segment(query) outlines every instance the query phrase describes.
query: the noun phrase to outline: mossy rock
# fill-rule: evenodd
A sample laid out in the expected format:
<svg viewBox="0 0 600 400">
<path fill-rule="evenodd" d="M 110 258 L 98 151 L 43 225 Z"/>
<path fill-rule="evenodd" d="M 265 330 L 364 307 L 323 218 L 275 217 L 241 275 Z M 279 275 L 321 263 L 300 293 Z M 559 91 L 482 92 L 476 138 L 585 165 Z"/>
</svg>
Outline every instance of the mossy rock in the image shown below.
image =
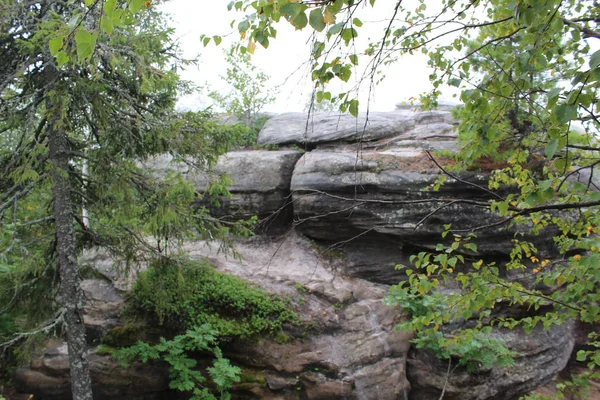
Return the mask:
<svg viewBox="0 0 600 400">
<path fill-rule="evenodd" d="M 130 315 L 140 315 L 156 322 L 160 326 L 176 332 L 182 332 L 193 327 L 208 323 L 219 332 L 222 339 L 248 338 L 258 335 L 278 335 L 286 324 L 299 325 L 299 320 L 295 312 L 290 311 L 291 304 L 289 300 L 269 294 L 257 287 L 237 277 L 220 272 L 207 262 L 175 262 L 171 260 L 162 260 L 153 264 L 145 271 L 141 273 L 130 295 L 126 311 Z"/>
</svg>

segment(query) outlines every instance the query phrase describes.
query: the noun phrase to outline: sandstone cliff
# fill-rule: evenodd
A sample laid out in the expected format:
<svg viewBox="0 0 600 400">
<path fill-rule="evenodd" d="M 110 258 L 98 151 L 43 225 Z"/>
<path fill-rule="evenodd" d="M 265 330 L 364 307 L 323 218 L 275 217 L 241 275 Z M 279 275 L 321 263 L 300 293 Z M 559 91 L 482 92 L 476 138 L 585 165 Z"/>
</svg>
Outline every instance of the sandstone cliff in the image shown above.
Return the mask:
<svg viewBox="0 0 600 400">
<path fill-rule="evenodd" d="M 220 270 L 245 278 L 271 292 L 289 296 L 305 322 L 312 322 L 314 328 L 308 336 L 280 344 L 270 337 L 250 342 L 234 342 L 224 350 L 230 358 L 257 379 L 239 385 L 233 393 L 240 398 L 283 399 L 438 399 L 444 390 L 444 400 L 511 399 L 542 385 L 563 369 L 571 354 L 574 341 L 571 324 L 536 330 L 530 335 L 517 331 L 494 330 L 493 335 L 504 339 L 508 347 L 520 353 L 513 367 L 482 370 L 474 375 L 458 369 L 448 376 L 446 362 L 425 351 L 410 347 L 411 333 L 393 329 L 403 318 L 402 311 L 382 304 L 388 287 L 404 277 L 403 272 L 393 267 L 406 263 L 413 252 L 432 248 L 439 242 L 443 223 L 464 229 L 493 222 L 497 217 L 467 200 L 487 200 L 491 194 L 482 189 L 488 176 L 485 171 L 463 173 L 447 182 L 440 192 L 427 191 L 441 172 L 425 151 L 455 151 L 454 122 L 449 111 L 423 112 L 407 109 L 389 113 L 377 113 L 355 119 L 345 116 L 318 114 L 308 118 L 301 114 L 282 114 L 271 119 L 260 133 L 259 143 L 294 147 L 273 151 L 242 151 L 225 154 L 212 174 L 227 173 L 233 182 L 230 199 L 224 199 L 218 213 L 240 217 L 259 215 L 263 234 L 235 245 L 242 261 L 217 252 L 217 246 L 206 243 L 190 243 L 186 246 L 191 258 L 210 258 Z M 138 366 L 123 371 L 109 357 L 95 354 L 96 340 L 118 323 L 118 311 L 123 303 L 122 293 L 101 279 L 83 282 L 89 301 L 86 322 L 89 327 L 92 372 L 97 399 L 148 399 L 171 398 L 164 369 Z M 63 399 L 68 397 L 66 349 L 61 343 L 15 375 L 21 391 L 40 394 L 44 399 Z M 516 230 L 491 228 L 480 231 L 477 256 L 500 262 L 507 259 Z M 128 286 L 110 273 L 111 260 L 98 253 L 88 256 L 87 261 L 116 282 L 119 290 Z M 526 237 L 535 243 L 542 255 L 553 256 L 551 236 Z M 201 191 L 209 181 L 206 175 L 181 170 Z M 176 165 L 166 157 L 147 164 L 156 171 Z M 440 209 L 435 199 L 450 198 L 466 200 Z"/>
</svg>

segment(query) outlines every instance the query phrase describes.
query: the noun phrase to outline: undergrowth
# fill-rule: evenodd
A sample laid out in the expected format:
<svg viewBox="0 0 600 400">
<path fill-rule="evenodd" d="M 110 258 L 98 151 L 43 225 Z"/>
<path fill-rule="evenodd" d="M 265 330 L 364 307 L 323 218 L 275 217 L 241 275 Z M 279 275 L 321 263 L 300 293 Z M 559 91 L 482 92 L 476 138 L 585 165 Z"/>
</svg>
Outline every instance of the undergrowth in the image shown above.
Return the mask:
<svg viewBox="0 0 600 400">
<path fill-rule="evenodd" d="M 281 331 L 285 323 L 298 324 L 297 314 L 287 309 L 291 306 L 288 301 L 269 294 L 242 279 L 217 271 L 207 262 L 194 261 L 178 262 L 163 260 L 152 265 L 140 275 L 131 293 L 127 312 L 153 319 L 161 326 L 180 332 L 208 323 L 219 333 L 221 339 L 248 338 L 258 335 L 270 334 L 274 335 Z"/>
<path fill-rule="evenodd" d="M 229 360 L 223 357 L 222 351 L 217 345 L 218 332 L 209 325 L 205 324 L 189 330 L 184 334 L 177 336 L 171 340 L 161 339 L 159 344 L 149 344 L 141 341 L 130 347 L 121 349 L 113 353 L 113 357 L 119 361 L 122 367 L 126 367 L 131 361 L 140 361 L 145 362 L 161 359 L 169 365 L 170 388 L 191 394 L 190 400 L 229 400 L 231 397 L 227 390 L 236 382 L 240 382 L 241 369 L 230 364 Z M 197 368 L 199 362 L 190 356 L 190 352 L 201 352 L 210 354 L 213 359 L 212 366 L 207 368 L 205 373 Z M 210 387 L 207 374 L 210 378 Z"/>
</svg>

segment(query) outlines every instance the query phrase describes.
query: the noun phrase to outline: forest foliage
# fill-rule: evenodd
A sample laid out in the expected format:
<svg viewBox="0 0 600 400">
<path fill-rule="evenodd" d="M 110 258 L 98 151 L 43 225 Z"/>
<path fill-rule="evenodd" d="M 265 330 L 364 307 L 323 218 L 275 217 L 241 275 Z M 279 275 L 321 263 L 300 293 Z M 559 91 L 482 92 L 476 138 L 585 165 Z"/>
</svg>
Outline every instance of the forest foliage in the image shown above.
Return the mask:
<svg viewBox="0 0 600 400">
<path fill-rule="evenodd" d="M 356 115 L 365 107 L 350 92 L 332 93 L 327 87 L 333 80 L 347 82 L 355 75 L 360 61 L 372 83 L 377 81 L 380 67 L 398 62 L 403 55 L 419 52 L 429 56 L 432 89 L 421 97 L 422 107 L 435 107 L 445 85 L 459 89 L 462 105 L 457 112 L 462 165 L 466 168 L 484 157 L 506 162 L 489 177 L 490 200 L 481 206 L 502 218 L 491 226 L 474 226 L 460 232 L 449 225 L 437 248 L 414 255 L 411 267 L 403 267 L 409 279 L 391 289 L 389 301 L 411 311 L 411 320 L 403 327 L 417 331 L 419 345 L 440 349 L 445 355 L 466 357 L 490 326 L 529 331 L 572 319 L 593 324 L 600 320 L 600 244 L 598 239 L 600 195 L 596 169 L 600 162 L 598 92 L 600 82 L 600 53 L 596 44 L 599 38 L 600 7 L 595 1 L 561 0 L 512 0 L 416 2 L 369 0 L 238 0 L 227 6 L 246 15 L 234 24 L 250 55 L 276 38 L 278 22 L 313 31 L 311 74 L 317 102 L 337 99 L 340 111 Z M 76 318 L 81 309 L 76 259 L 79 252 L 94 245 L 106 248 L 129 264 L 171 254 L 183 240 L 192 237 L 229 237 L 231 232 L 247 232 L 245 225 L 233 225 L 210 216 L 207 209 L 192 206 L 200 195 L 175 172 L 160 181 L 142 171 L 136 161 L 167 153 L 192 167 L 211 165 L 229 146 L 228 131 L 203 114 L 174 112 L 177 95 L 189 88 L 176 74 L 183 63 L 166 27 L 151 2 L 142 0 L 26 1 L 0 0 L 0 189 L 0 257 L 1 303 L 0 336 L 6 346 L 25 339 L 32 333 L 51 332 L 64 324 L 68 332 L 82 332 Z M 477 233 L 486 229 L 519 225 L 538 235 L 552 230 L 553 252 L 545 253 L 515 236 L 510 259 L 501 265 L 477 256 Z M 354 45 L 365 23 L 360 19 L 362 7 L 383 7 L 388 12 L 379 37 L 363 50 Z M 600 366 L 600 346 L 594 331 L 587 349 L 576 355 L 593 369 Z M 482 343 L 490 362 L 508 363 L 508 355 L 499 343 Z M 505 317 L 494 311 L 506 304 L 538 311 L 523 318 Z M 470 321 L 470 331 L 448 328 L 457 320 Z M 452 292 L 438 290 L 445 282 L 457 282 L 461 290 Z M 202 42 L 219 44 L 222 38 L 206 36 Z M 91 398 L 91 390 L 84 389 L 75 399 Z M 507 271 L 521 275 L 519 280 L 508 279 Z M 69 337 L 69 345 L 76 345 L 82 337 Z M 71 352 L 84 358 L 81 349 Z"/>
<path fill-rule="evenodd" d="M 192 85 L 179 79 L 177 70 L 193 61 L 183 59 L 162 14 L 148 1 L 22 1 L 2 0 L 0 4 L 0 203 L 0 342 L 4 362 L 17 354 L 15 350 L 43 335 L 65 334 L 69 348 L 73 397 L 78 400 L 92 398 L 83 315 L 84 300 L 80 282 L 85 276 L 78 263 L 80 255 L 89 248 L 101 248 L 117 260 L 119 272 L 124 273 L 158 259 L 178 256 L 180 245 L 187 239 L 223 239 L 224 247 L 234 236 L 250 234 L 250 223 L 224 221 L 210 215 L 211 198 L 227 193 L 224 180 L 216 179 L 201 193 L 182 177 L 181 166 L 158 176 L 142 166 L 141 161 L 153 162 L 158 157 L 166 157 L 189 170 L 210 168 L 229 148 L 238 128 L 220 124 L 208 112 L 181 112 L 175 109 L 177 97 L 192 90 Z"/>
<path fill-rule="evenodd" d="M 510 353 L 499 343 L 482 343 L 491 326 L 532 332 L 539 325 L 546 329 L 571 319 L 592 324 L 599 322 L 600 243 L 598 239 L 600 192 L 597 167 L 600 163 L 598 92 L 600 84 L 600 53 L 598 49 L 600 8 L 594 1 L 477 0 L 473 1 L 444 0 L 437 2 L 414 1 L 346 0 L 305 1 L 285 0 L 232 0 L 227 7 L 245 15 L 234 22 L 249 54 L 275 40 L 279 23 L 313 31 L 311 67 L 316 102 L 339 100 L 339 110 L 356 116 L 365 107 L 348 90 L 337 94 L 329 90 L 332 81 L 348 82 L 354 76 L 376 83 L 380 80 L 379 70 L 415 53 L 425 54 L 429 59 L 431 88 L 420 97 L 421 108 L 434 108 L 446 87 L 458 89 L 461 105 L 456 111 L 461 149 L 457 170 L 486 161 L 501 165 L 491 173 L 486 190 L 490 200 L 479 205 L 500 218 L 497 222 L 460 229 L 447 225 L 437 247 L 413 255 L 410 266 L 398 266 L 407 274 L 407 280 L 391 289 L 387 301 L 409 311 L 412 318 L 401 328 L 417 331 L 416 345 L 428 348 L 446 358 L 457 357 L 467 366 L 478 358 L 501 365 L 510 365 Z M 549 235 L 552 251 L 540 250 L 517 234 L 514 238 L 510 259 L 502 262 L 480 258 L 477 248 L 477 234 L 490 229 L 502 229 L 516 226 L 535 235 Z M 382 34 L 363 49 L 355 45 L 366 25 L 378 22 L 360 20 L 365 8 L 374 8 L 387 17 L 379 24 Z M 579 361 L 587 361 L 591 372 L 600 364 L 597 332 L 591 333 L 588 350 L 578 352 Z M 522 316 L 504 316 L 498 309 L 508 306 L 529 310 Z M 457 323 L 462 321 L 471 328 L 457 329 Z M 438 188 L 449 176 L 441 173 Z M 456 286 L 457 290 L 441 290 Z"/>
</svg>

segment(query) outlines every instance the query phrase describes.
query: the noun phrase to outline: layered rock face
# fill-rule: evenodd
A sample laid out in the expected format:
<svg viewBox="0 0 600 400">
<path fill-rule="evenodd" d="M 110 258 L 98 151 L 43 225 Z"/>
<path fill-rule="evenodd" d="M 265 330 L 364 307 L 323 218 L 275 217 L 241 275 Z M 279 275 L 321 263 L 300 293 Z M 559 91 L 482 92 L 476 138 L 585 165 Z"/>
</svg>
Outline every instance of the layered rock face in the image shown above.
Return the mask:
<svg viewBox="0 0 600 400">
<path fill-rule="evenodd" d="M 448 375 L 448 361 L 410 345 L 411 333 L 393 329 L 403 318 L 402 311 L 382 304 L 389 286 L 405 276 L 393 266 L 407 263 L 410 255 L 439 244 L 444 223 L 458 230 L 493 224 L 498 218 L 477 204 L 488 200 L 493 194 L 486 190 L 487 172 L 470 172 L 451 177 L 440 191 L 427 190 L 443 172 L 430 157 L 429 151 L 456 149 L 454 126 L 450 111 L 421 112 L 406 108 L 393 113 L 377 113 L 356 118 L 320 113 L 309 118 L 300 114 L 282 114 L 271 119 L 260 134 L 259 143 L 278 145 L 294 144 L 307 150 L 249 151 L 229 153 L 221 159 L 212 174 L 227 174 L 233 182 L 231 199 L 222 203 L 221 213 L 239 216 L 259 215 L 266 227 L 278 215 L 277 227 L 290 226 L 281 236 L 259 236 L 235 245 L 243 260 L 238 260 L 218 252 L 218 245 L 200 242 L 186 244 L 189 256 L 197 259 L 209 257 L 219 270 L 242 277 L 270 291 L 291 298 L 303 322 L 312 328 L 284 343 L 268 338 L 230 344 L 224 352 L 251 377 L 233 389 L 234 398 L 289 399 L 439 399 L 444 392 L 444 399 L 512 399 L 545 383 L 567 364 L 574 342 L 571 324 L 553 327 L 548 331 L 534 331 L 530 336 L 518 331 L 495 330 L 493 334 L 520 354 L 512 368 L 494 368 L 473 374 L 457 369 Z M 93 372 L 99 399 L 108 398 L 105 386 L 128 393 L 129 398 L 171 398 L 161 366 L 146 367 L 148 376 L 161 375 L 152 384 L 127 386 L 124 382 L 143 382 L 134 369 L 121 370 L 106 356 L 92 356 L 92 371 L 110 370 L 120 377 L 109 383 L 100 372 Z M 22 390 L 39 394 L 45 399 L 59 399 L 43 383 L 52 377 L 55 387 L 66 387 L 64 352 L 55 348 L 16 376 Z M 94 338 L 101 336 L 105 325 L 114 326 L 121 298 L 101 281 L 85 283 L 95 303 L 89 303 L 86 319 Z M 515 230 L 492 227 L 478 231 L 478 257 L 501 262 L 508 257 Z M 184 166 L 162 158 L 147 165 L 159 174 L 169 165 L 182 171 L 202 191 L 212 175 L 191 174 Z M 551 255 L 553 251 L 549 238 L 526 236 L 525 240 L 533 241 L 542 254 Z M 106 273 L 106 260 L 96 255 L 98 269 Z M 449 161 L 433 153 L 439 164 Z M 103 323 L 98 316 L 105 313 L 110 317 Z M 118 288 L 127 287 L 113 277 Z"/>
<path fill-rule="evenodd" d="M 169 155 L 150 159 L 142 163 L 143 167 L 154 172 L 159 178 L 168 170 L 181 172 L 184 178 L 193 183 L 199 192 L 204 192 L 210 184 L 220 177 L 224 176 L 233 182 L 228 187 L 231 196 L 219 198 L 220 207 L 212 211 L 219 216 L 226 216 L 236 219 L 249 218 L 257 215 L 261 220 L 260 231 L 278 231 L 291 219 L 290 181 L 295 164 L 302 154 L 300 151 L 289 150 L 273 152 L 267 151 L 242 151 L 229 153 L 221 157 L 215 167 L 209 172 L 191 168 L 185 163 L 173 160 Z M 202 199 L 198 200 L 202 204 Z"/>
</svg>

